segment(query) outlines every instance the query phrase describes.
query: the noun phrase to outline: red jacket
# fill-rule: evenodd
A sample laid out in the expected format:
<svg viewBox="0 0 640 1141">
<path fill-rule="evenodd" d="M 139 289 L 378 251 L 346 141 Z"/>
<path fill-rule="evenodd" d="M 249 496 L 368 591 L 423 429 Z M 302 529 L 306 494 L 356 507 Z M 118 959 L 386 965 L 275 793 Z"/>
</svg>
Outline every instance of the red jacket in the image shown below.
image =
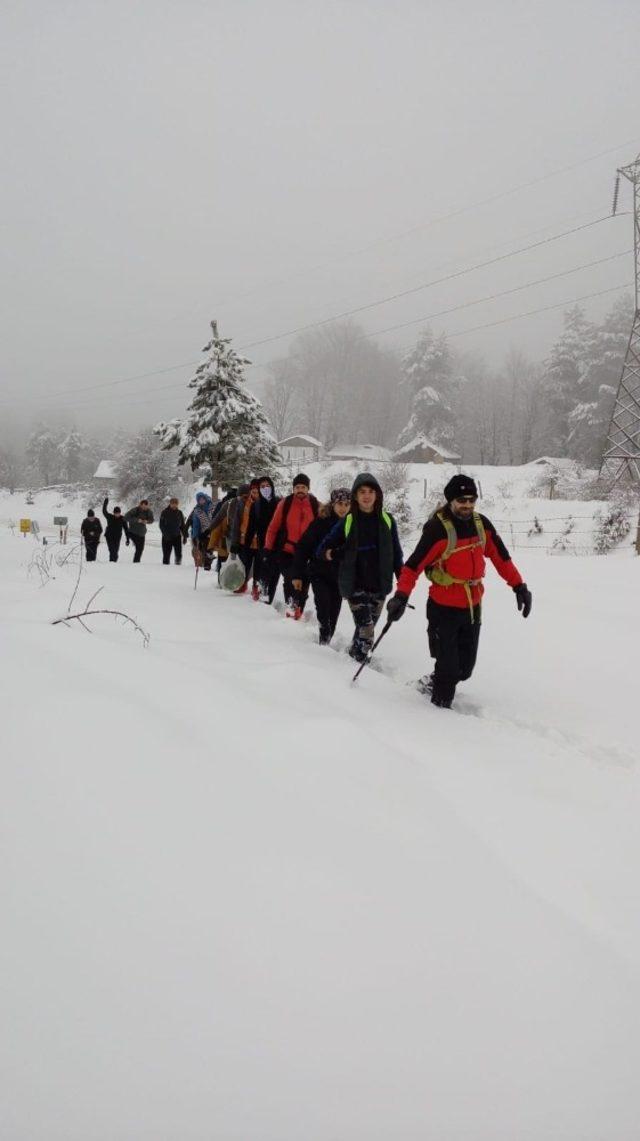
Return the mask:
<svg viewBox="0 0 640 1141">
<path fill-rule="evenodd" d="M 486 535 L 486 545 L 483 551 L 473 520 L 466 521 L 457 520 L 445 507 L 445 511 L 453 523 L 457 534 L 456 548 L 446 561 L 445 568 L 452 577 L 467 580 L 479 580 L 484 577 L 486 568 L 485 556 L 489 558 L 502 578 L 513 588 L 524 581 L 512 560 L 505 545 L 492 524 L 485 516 L 481 516 Z M 397 585 L 397 591 L 409 596 L 413 590 L 419 574 L 436 563 L 447 547 L 447 538 L 444 526 L 437 516 L 433 516 L 426 523 L 417 546 L 402 568 Z M 431 583 L 429 597 L 438 604 L 459 608 L 468 608 L 469 601 L 465 588 L 460 584 L 445 586 Z M 478 605 L 484 592 L 483 584 L 479 582 L 470 587 L 472 605 Z M 456 552 L 459 546 L 468 549 Z"/>
<path fill-rule="evenodd" d="M 299 500 L 296 496 L 289 496 L 279 501 L 267 531 L 265 540 L 264 549 L 268 551 L 276 550 L 278 535 L 281 528 L 286 505 L 290 504 L 286 515 L 286 538 L 280 548 L 284 553 L 293 554 L 295 546 L 309 525 L 317 515 L 317 500 L 311 495 Z"/>
</svg>

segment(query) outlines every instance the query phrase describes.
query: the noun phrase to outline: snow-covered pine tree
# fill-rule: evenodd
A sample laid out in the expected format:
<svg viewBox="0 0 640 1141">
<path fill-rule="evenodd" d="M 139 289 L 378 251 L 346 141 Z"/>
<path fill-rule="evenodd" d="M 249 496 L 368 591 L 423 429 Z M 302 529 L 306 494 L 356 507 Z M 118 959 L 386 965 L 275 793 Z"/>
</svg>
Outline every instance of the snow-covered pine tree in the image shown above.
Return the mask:
<svg viewBox="0 0 640 1141">
<path fill-rule="evenodd" d="M 456 419 L 451 403 L 454 398 L 457 380 L 454 376 L 454 360 L 445 334 L 436 337 L 428 327 L 421 335 L 415 347 L 404 356 L 402 368 L 405 379 L 413 393 L 410 419 L 398 438 L 399 450 L 422 441 L 451 449 L 455 447 Z"/>
<path fill-rule="evenodd" d="M 601 324 L 597 326 L 591 339 L 589 358 L 585 364 L 576 395 L 578 399 L 568 417 L 568 450 L 570 455 L 594 468 L 599 467 L 613 408 L 632 321 L 633 301 L 626 295 L 618 299 Z"/>
<path fill-rule="evenodd" d="M 576 305 L 565 312 L 563 330 L 553 347 L 549 358 L 546 363 L 542 382 L 543 396 L 547 410 L 547 422 L 543 433 L 548 454 L 562 456 L 567 454 L 569 436 L 571 431 L 570 418 L 572 412 L 581 401 L 584 380 L 592 355 L 592 348 L 596 330 L 592 322 L 588 321 L 581 306 Z"/>
<path fill-rule="evenodd" d="M 250 476 L 270 471 L 282 461 L 261 404 L 244 386 L 245 381 L 244 370 L 250 362 L 236 353 L 229 339 L 220 337 L 216 321 L 211 321 L 212 337 L 202 351 L 207 355 L 189 384 L 195 393 L 185 417 L 156 425 L 154 432 L 159 436 L 163 448 L 178 448 L 178 465 L 189 464 L 193 472 L 202 471 L 203 481 L 211 484 L 213 497 L 217 498 L 219 487 L 229 487 Z"/>
</svg>

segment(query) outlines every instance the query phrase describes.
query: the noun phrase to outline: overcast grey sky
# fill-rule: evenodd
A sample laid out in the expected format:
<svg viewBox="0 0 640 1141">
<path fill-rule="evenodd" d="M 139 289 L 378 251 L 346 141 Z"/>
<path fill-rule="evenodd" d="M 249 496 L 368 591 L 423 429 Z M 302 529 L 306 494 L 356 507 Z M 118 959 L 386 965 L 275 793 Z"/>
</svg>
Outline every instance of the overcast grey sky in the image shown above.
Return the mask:
<svg viewBox="0 0 640 1141">
<path fill-rule="evenodd" d="M 105 418 L 138 424 L 181 413 L 188 368 L 92 392 L 62 393 L 197 359 L 213 314 L 238 347 L 370 302 L 609 213 L 615 169 L 640 151 L 637 84 L 640 4 L 623 0 L 569 2 L 380 0 L 175 0 L 3 0 L 0 34 L 2 76 L 2 380 L 4 407 L 13 413 L 76 407 L 80 423 Z M 541 249 L 362 313 L 366 330 L 381 329 L 628 249 L 633 238 L 629 218 L 618 218 Z M 626 256 L 507 298 L 434 320 L 433 327 L 454 333 L 511 315 L 631 281 L 632 259 Z M 484 352 L 492 362 L 515 343 L 542 357 L 561 324 L 562 310 L 456 338 L 455 345 Z M 579 162 L 578 167 L 485 206 L 474 203 Z M 261 365 L 288 348 L 285 339 L 247 352 Z M 408 345 L 417 336 L 419 325 L 380 337 L 382 344 Z M 615 292 L 588 304 L 596 317 L 616 299 Z M 627 145 L 590 163 L 581 161 L 622 143 Z M 265 368 L 255 367 L 250 376 L 258 385 Z"/>
</svg>

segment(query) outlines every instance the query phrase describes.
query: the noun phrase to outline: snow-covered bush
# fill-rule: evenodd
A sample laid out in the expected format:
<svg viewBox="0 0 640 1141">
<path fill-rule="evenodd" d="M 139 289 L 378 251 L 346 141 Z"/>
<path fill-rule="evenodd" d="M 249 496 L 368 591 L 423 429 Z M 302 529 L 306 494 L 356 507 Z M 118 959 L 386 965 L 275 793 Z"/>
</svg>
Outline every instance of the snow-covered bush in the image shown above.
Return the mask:
<svg viewBox="0 0 640 1141">
<path fill-rule="evenodd" d="M 533 522 L 526 535 L 530 538 L 539 535 L 543 534 L 543 527 L 539 520 L 538 520 L 537 516 L 534 516 Z"/>
<path fill-rule="evenodd" d="M 596 524 L 594 535 L 594 549 L 597 554 L 606 554 L 626 538 L 631 528 L 631 523 L 626 510 L 622 504 L 617 504 L 605 511 L 597 511 L 594 517 Z"/>
<path fill-rule="evenodd" d="M 391 491 L 385 494 L 384 506 L 394 517 L 401 535 L 409 535 L 414 528 L 414 517 L 409 502 L 407 488 L 399 488 L 401 489 Z"/>
</svg>

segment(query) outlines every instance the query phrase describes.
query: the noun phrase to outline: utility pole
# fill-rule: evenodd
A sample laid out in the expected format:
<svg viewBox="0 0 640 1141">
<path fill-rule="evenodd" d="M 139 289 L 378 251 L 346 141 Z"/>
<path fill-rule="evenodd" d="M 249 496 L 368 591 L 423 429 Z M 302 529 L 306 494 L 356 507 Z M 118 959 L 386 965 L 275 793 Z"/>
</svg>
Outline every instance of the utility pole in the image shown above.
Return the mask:
<svg viewBox="0 0 640 1141">
<path fill-rule="evenodd" d="M 633 187 L 634 260 L 635 304 L 633 322 L 600 469 L 600 474 L 612 487 L 621 482 L 630 483 L 640 492 L 640 154 L 633 163 L 618 169 L 615 187 L 612 214 L 616 212 L 621 177 L 629 181 Z M 636 546 L 640 547 L 640 535 Z"/>
</svg>

